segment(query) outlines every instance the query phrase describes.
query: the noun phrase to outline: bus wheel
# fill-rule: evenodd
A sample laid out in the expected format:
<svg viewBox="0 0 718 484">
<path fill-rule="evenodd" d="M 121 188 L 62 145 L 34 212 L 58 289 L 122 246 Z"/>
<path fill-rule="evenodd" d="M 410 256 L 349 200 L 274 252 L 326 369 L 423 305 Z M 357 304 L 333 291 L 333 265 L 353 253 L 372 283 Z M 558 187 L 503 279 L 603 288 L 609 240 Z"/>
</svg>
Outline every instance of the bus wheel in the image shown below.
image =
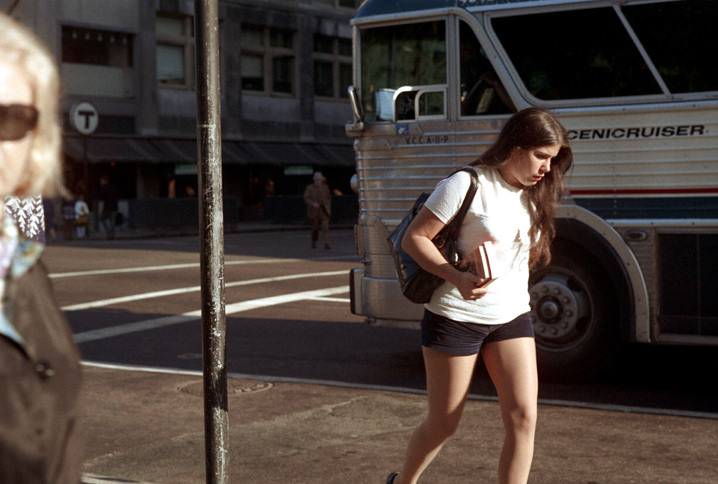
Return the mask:
<svg viewBox="0 0 718 484">
<path fill-rule="evenodd" d="M 532 274 L 529 286 L 537 349 L 539 369 L 543 375 L 572 380 L 588 380 L 607 368 L 613 354 L 617 324 L 615 312 L 611 307 L 611 287 L 604 282 L 609 278 L 590 258 L 555 253 L 550 265 Z"/>
</svg>

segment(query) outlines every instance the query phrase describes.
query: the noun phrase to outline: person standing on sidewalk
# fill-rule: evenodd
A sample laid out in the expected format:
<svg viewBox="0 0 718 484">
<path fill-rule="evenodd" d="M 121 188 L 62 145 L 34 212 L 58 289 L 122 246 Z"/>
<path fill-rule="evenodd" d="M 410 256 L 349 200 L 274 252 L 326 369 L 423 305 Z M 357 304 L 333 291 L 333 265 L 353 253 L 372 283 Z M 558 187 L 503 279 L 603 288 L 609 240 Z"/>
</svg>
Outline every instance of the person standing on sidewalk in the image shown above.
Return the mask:
<svg viewBox="0 0 718 484">
<path fill-rule="evenodd" d="M 76 231 L 78 240 L 87 238 L 87 228 L 89 224 L 89 220 L 90 214 L 89 207 L 85 201 L 84 194 L 80 193 L 76 202 L 75 203 Z"/>
<path fill-rule="evenodd" d="M 0 358 L 0 483 L 78 484 L 81 479 L 82 452 L 79 397 L 81 381 L 80 355 L 69 327 L 55 300 L 46 269 L 39 259 L 43 249 L 43 244 L 23 236 L 14 220 L 0 208 Z M 59 75 L 52 56 L 33 33 L 6 15 L 0 14 L 0 185 L 0 204 L 8 196 L 27 198 L 39 195 L 50 197 L 63 194 L 60 144 L 61 134 L 59 111 Z"/>
<path fill-rule="evenodd" d="M 322 173 L 318 171 L 313 174 L 313 183 L 307 186 L 304 193 L 304 199 L 307 205 L 307 215 L 311 223 L 311 238 L 312 248 L 315 248 L 318 237 L 319 228 L 321 225 L 323 236 L 325 249 L 330 249 L 329 240 L 329 221 L 331 213 L 331 193 L 324 177 Z"/>
<path fill-rule="evenodd" d="M 47 198 L 43 198 L 42 201 L 43 205 L 45 226 L 46 243 L 55 242 L 57 237 L 56 233 L 55 208 L 55 204 L 53 200 Z"/>
<path fill-rule="evenodd" d="M 114 239 L 115 235 L 116 220 L 118 211 L 118 198 L 117 189 L 115 185 L 111 183 L 108 176 L 102 176 L 100 180 L 99 197 L 103 205 L 100 215 L 100 220 L 106 235 L 107 239 Z"/>
<path fill-rule="evenodd" d="M 63 224 L 64 240 L 67 241 L 74 239 L 75 219 L 75 202 L 74 197 L 69 193 L 66 198 L 62 197 L 63 219 Z"/>
<path fill-rule="evenodd" d="M 467 258 L 482 242 L 491 241 L 496 252 L 493 268 L 500 276 L 488 282 L 469 271 L 465 272 L 447 262 L 431 241 L 459 210 L 470 183 L 470 174 L 460 171 L 440 182 L 406 232 L 402 246 L 424 269 L 443 278 L 446 282 L 435 291 L 425 309 L 421 327 L 423 353 L 427 378 L 428 415 L 412 435 L 401 472 L 392 472 L 385 481 L 389 484 L 414 484 L 458 426 L 479 352 L 497 391 L 505 432 L 504 444 L 498 465 L 498 483 L 517 484 L 527 482 L 533 456 L 537 406 L 538 382 L 535 345 L 529 302 L 528 286 L 529 270 L 550 261 L 550 245 L 554 234 L 553 211 L 563 191 L 563 175 L 571 165 L 573 157 L 565 129 L 550 113 L 530 107 L 515 114 L 507 122 L 495 143 L 472 164 L 478 173 L 479 188 L 460 229 L 457 245 L 462 256 Z"/>
</svg>

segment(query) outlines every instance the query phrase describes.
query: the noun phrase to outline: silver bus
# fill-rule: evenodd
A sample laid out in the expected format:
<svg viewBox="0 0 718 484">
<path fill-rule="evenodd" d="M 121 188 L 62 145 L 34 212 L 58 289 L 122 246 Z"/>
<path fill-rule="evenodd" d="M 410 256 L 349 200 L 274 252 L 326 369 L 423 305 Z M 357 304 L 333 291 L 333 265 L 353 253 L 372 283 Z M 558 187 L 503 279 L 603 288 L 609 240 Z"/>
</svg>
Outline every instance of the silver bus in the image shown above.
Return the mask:
<svg viewBox="0 0 718 484">
<path fill-rule="evenodd" d="M 715 54 L 718 43 L 718 2 L 710 0 L 669 1 L 645 0 L 365 0 L 353 18 L 354 80 L 349 90 L 355 119 L 345 127 L 355 146 L 359 215 L 355 230 L 357 249 L 364 265 L 351 271 L 351 310 L 372 324 L 417 327 L 423 308 L 404 299 L 397 284 L 387 237 L 421 191 L 431 191 L 439 179 L 475 159 L 495 138 L 506 119 L 516 110 L 531 106 L 546 108 L 556 115 L 568 130 L 576 160 L 566 179 L 570 192 L 557 211 L 557 233 L 550 265 L 532 273 L 529 287 L 541 371 L 568 377 L 589 375 L 609 364 L 621 343 L 718 345 L 718 65 Z"/>
</svg>

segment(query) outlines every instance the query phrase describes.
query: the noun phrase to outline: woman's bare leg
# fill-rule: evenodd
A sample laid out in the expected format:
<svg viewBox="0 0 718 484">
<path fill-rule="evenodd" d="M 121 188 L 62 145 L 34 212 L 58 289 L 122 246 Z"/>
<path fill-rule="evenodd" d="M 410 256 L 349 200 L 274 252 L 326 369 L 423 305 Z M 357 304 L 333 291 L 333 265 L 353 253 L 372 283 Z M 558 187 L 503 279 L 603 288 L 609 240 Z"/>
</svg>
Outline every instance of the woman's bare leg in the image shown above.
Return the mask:
<svg viewBox="0 0 718 484">
<path fill-rule="evenodd" d="M 533 457 L 537 407 L 538 383 L 535 342 L 533 338 L 517 338 L 484 344 L 482 354 L 485 364 L 497 390 L 505 429 L 505 439 L 499 463 L 499 484 L 522 484 L 527 482 Z"/>
<path fill-rule="evenodd" d="M 395 484 L 415 484 L 423 472 L 439 452 L 444 443 L 455 431 L 459 423 L 478 355 L 454 356 L 424 347 L 423 352 L 426 371 L 428 400 L 428 410 L 427 417 L 414 432 L 410 440 L 402 470 L 395 480 Z"/>
</svg>

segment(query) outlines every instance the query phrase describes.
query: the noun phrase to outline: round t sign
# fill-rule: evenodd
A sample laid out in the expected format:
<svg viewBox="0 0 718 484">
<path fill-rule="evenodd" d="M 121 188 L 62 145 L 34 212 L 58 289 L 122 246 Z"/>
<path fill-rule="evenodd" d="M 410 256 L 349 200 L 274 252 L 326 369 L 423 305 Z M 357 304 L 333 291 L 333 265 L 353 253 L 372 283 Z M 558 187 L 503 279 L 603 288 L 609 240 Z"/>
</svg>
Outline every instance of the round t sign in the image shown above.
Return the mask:
<svg viewBox="0 0 718 484">
<path fill-rule="evenodd" d="M 70 113 L 70 121 L 72 125 L 79 133 L 87 135 L 93 133 L 97 127 L 99 120 L 98 112 L 92 104 L 88 102 L 81 102 L 72 106 Z"/>
</svg>

